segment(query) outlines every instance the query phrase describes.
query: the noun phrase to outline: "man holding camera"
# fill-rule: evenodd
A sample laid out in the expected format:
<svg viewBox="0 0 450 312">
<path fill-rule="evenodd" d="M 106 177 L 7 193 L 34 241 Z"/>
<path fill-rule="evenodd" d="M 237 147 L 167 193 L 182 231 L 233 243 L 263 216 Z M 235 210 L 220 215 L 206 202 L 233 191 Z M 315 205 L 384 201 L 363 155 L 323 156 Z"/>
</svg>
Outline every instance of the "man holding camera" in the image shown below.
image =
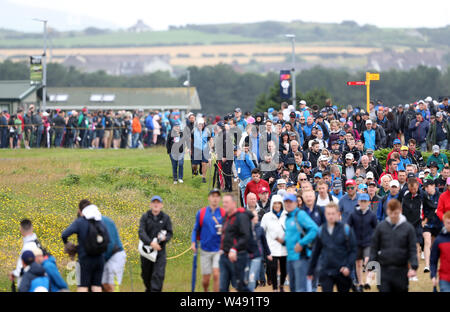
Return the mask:
<svg viewBox="0 0 450 312">
<path fill-rule="evenodd" d="M 140 220 L 139 232 L 139 238 L 145 246 L 150 246 L 153 251 L 157 251 L 156 259 L 151 260 L 141 255 L 141 275 L 147 292 L 161 292 L 162 290 L 165 275 L 166 259 L 165 245 L 169 242 L 173 235 L 172 225 L 170 217 L 168 215 L 161 211 L 163 207 L 163 199 L 159 196 L 156 195 L 151 198 L 150 210 L 143 214 Z"/>
</svg>

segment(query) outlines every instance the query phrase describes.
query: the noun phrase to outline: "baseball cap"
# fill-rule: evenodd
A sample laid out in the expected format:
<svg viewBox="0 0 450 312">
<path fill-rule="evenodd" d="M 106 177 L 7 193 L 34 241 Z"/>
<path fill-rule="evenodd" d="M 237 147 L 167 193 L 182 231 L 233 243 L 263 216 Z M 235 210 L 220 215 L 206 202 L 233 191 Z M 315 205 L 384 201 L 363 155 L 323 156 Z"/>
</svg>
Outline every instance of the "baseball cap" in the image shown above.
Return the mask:
<svg viewBox="0 0 450 312">
<path fill-rule="evenodd" d="M 361 189 L 366 189 L 369 187 L 365 184 L 363 183 L 359 185 L 358 188 L 358 189 L 363 190 Z"/>
<path fill-rule="evenodd" d="M 298 103 L 301 105 L 306 105 L 307 104 L 305 100 L 302 100 Z"/>
<path fill-rule="evenodd" d="M 402 146 L 401 149 L 401 151 L 408 151 L 408 147 L 406 146 Z"/>
<path fill-rule="evenodd" d="M 341 154 L 339 150 L 332 150 L 332 153 L 336 155 L 340 155 Z"/>
<path fill-rule="evenodd" d="M 442 112 L 437 112 L 436 115 L 437 118 L 439 118 L 443 116 Z"/>
<path fill-rule="evenodd" d="M 238 107 L 234 109 L 234 112 L 241 112 L 241 109 Z"/>
<path fill-rule="evenodd" d="M 374 152 L 374 150 L 370 148 L 368 150 L 367 148 L 366 154 L 373 154 Z"/>
<path fill-rule="evenodd" d="M 36 258 L 38 256 L 43 256 L 43 252 L 41 248 L 35 247 L 36 248 L 32 248 L 31 250 Z"/>
<path fill-rule="evenodd" d="M 155 201 L 156 200 L 160 201 L 162 204 L 163 201 L 161 197 L 157 195 L 156 195 L 151 198 L 151 202 Z"/>
<path fill-rule="evenodd" d="M 261 187 L 259 191 L 259 194 L 263 194 L 264 193 L 269 192 L 269 189 L 265 187 Z"/>
<path fill-rule="evenodd" d="M 440 151 L 440 149 L 438 145 L 433 145 L 432 150 L 433 153 L 439 153 Z"/>
<path fill-rule="evenodd" d="M 295 163 L 295 159 L 291 157 L 289 158 L 287 158 L 285 164 L 288 165 L 294 165 Z"/>
<path fill-rule="evenodd" d="M 217 195 L 221 196 L 221 193 L 219 189 L 215 188 L 211 190 L 210 189 L 208 196 L 212 195 L 213 194 L 219 194 Z"/>
<path fill-rule="evenodd" d="M 363 201 L 370 201 L 370 196 L 366 193 L 361 193 L 359 194 L 358 195 L 358 200 Z"/>
<path fill-rule="evenodd" d="M 348 185 L 356 185 L 356 184 L 355 180 L 351 179 L 349 180 L 347 180 L 345 184 L 346 188 Z"/>
<path fill-rule="evenodd" d="M 432 179 L 425 179 L 424 182 L 424 186 L 433 185 L 435 185 L 435 181 Z"/>
<path fill-rule="evenodd" d="M 316 177 L 321 178 L 322 178 L 322 173 L 321 172 L 317 172 L 314 176 L 314 178 L 318 178 Z"/>
<path fill-rule="evenodd" d="M 286 185 L 287 189 L 288 188 L 295 185 L 293 182 L 289 181 Z"/>
<path fill-rule="evenodd" d="M 302 163 L 302 167 L 311 167 L 311 162 L 309 161 L 303 161 Z"/>
<path fill-rule="evenodd" d="M 398 180 L 392 180 L 390 183 L 390 187 L 393 187 L 394 186 L 398 188 L 400 186 Z"/>
<path fill-rule="evenodd" d="M 321 161 L 328 161 L 328 157 L 324 155 L 321 155 L 318 160 Z"/>
<path fill-rule="evenodd" d="M 393 142 L 393 144 L 401 144 L 401 143 L 400 139 L 395 139 Z"/>
<path fill-rule="evenodd" d="M 21 258 L 26 265 L 29 265 L 35 261 L 35 257 L 34 253 L 30 250 L 27 250 L 23 252 Z"/>
<path fill-rule="evenodd" d="M 425 173 L 424 172 L 420 172 L 418 176 L 420 179 L 426 178 L 425 177 Z"/>
<path fill-rule="evenodd" d="M 340 131 L 339 136 L 345 136 L 346 134 L 346 132 L 344 131 Z"/>
<path fill-rule="evenodd" d="M 294 112 L 292 112 L 288 115 L 292 118 L 295 118 L 296 117 L 296 113 Z"/>
<path fill-rule="evenodd" d="M 366 126 L 368 124 L 372 124 L 372 120 L 371 119 L 367 119 L 369 120 L 366 120 Z"/>
<path fill-rule="evenodd" d="M 368 186 L 377 186 L 377 183 L 374 181 L 373 181 L 369 183 Z"/>
<path fill-rule="evenodd" d="M 354 159 L 354 157 L 352 153 L 347 153 L 345 157 L 347 159 Z"/>
<path fill-rule="evenodd" d="M 369 171 L 366 175 L 366 178 L 369 179 L 374 179 L 374 176 L 373 172 Z"/>
<path fill-rule="evenodd" d="M 413 173 L 408 173 L 407 177 L 408 179 L 411 178 L 416 178 L 415 174 Z"/>
<path fill-rule="evenodd" d="M 295 201 L 293 202 L 297 201 L 297 199 L 296 195 L 290 193 L 286 193 L 283 197 L 283 201 Z"/>
<path fill-rule="evenodd" d="M 278 179 L 277 181 L 277 185 L 280 184 L 286 184 L 286 180 L 282 179 Z"/>
<path fill-rule="evenodd" d="M 339 180 L 332 181 L 334 182 L 332 184 L 333 188 L 337 188 L 338 189 L 342 188 L 342 184 L 341 180 L 337 179 Z"/>
<path fill-rule="evenodd" d="M 436 163 L 438 162 L 432 161 L 430 163 L 430 168 L 434 167 L 439 168 L 438 164 Z"/>
<path fill-rule="evenodd" d="M 346 122 L 346 119 L 344 118 L 340 118 L 339 121 L 342 122 Z"/>
<path fill-rule="evenodd" d="M 296 138 L 296 133 L 294 132 L 289 132 L 288 135 L 291 136 L 295 136 Z"/>
</svg>

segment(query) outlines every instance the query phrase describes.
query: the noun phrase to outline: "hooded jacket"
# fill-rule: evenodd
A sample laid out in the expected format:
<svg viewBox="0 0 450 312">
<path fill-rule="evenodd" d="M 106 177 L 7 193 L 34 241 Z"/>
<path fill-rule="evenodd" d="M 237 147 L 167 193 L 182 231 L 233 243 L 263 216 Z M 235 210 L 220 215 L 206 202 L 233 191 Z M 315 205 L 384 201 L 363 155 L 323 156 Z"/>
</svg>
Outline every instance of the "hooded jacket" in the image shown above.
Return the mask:
<svg viewBox="0 0 450 312">
<path fill-rule="evenodd" d="M 443 220 L 443 216 L 446 212 L 450 210 L 450 191 L 448 190 L 446 190 L 446 191 L 442 193 L 439 199 L 438 203 L 437 210 L 436 214 L 441 221 Z"/>
<path fill-rule="evenodd" d="M 317 235 L 318 227 L 315 222 L 311 219 L 305 211 L 301 210 L 297 207 L 292 211 L 287 214 L 285 226 L 286 231 L 285 240 L 287 251 L 288 252 L 287 259 L 289 261 L 294 261 L 307 258 L 311 256 L 311 251 L 307 246 L 313 242 Z M 304 251 L 298 254 L 295 250 L 295 246 L 297 243 L 301 245 Z M 303 230 L 304 230 L 305 234 L 303 237 L 297 228 L 297 222 Z M 295 218 L 298 218 L 296 222 Z"/>
<path fill-rule="evenodd" d="M 406 218 L 408 222 L 409 222 L 414 226 L 420 225 L 422 215 L 423 205 L 423 192 L 419 189 L 416 195 L 413 197 L 409 190 L 405 192 L 404 196 L 402 198 L 402 208 L 403 214 Z"/>
<path fill-rule="evenodd" d="M 68 289 L 68 285 L 67 284 L 62 277 L 57 267 L 55 258 L 53 256 L 49 256 L 48 259 L 44 260 L 42 264 L 43 268 L 44 268 L 46 273 L 49 278 L 50 282 L 50 291 L 53 292 L 57 292 L 63 289 Z"/>
<path fill-rule="evenodd" d="M 441 232 L 437 237 L 433 244 L 431 249 L 430 262 L 430 274 L 431 278 L 436 277 L 438 269 L 438 262 L 440 259 L 439 272 L 439 280 L 450 282 L 450 234 L 444 227 Z"/>
<path fill-rule="evenodd" d="M 270 211 L 264 215 L 261 221 L 261 226 L 264 230 L 266 234 L 266 239 L 272 256 L 280 257 L 287 256 L 287 251 L 286 246 L 279 243 L 276 238 L 284 239 L 285 235 L 285 225 L 287 213 L 284 208 L 284 204 L 281 195 L 273 195 L 270 205 Z M 282 206 L 282 210 L 280 216 L 278 217 L 273 210 L 273 204 L 276 202 L 281 202 Z"/>
<path fill-rule="evenodd" d="M 46 277 L 47 281 L 47 284 L 40 285 L 38 286 L 43 286 L 49 289 L 49 281 L 44 268 L 43 266 L 35 262 L 34 262 L 25 268 L 25 272 L 22 277 L 19 288 L 19 292 L 26 292 L 33 291 L 31 288 L 32 282 L 37 278 L 42 277 Z"/>
<path fill-rule="evenodd" d="M 397 224 L 393 225 L 389 217 L 388 217 L 377 226 L 372 241 L 370 252 L 371 254 L 370 261 L 378 261 L 382 267 L 408 267 L 408 262 L 415 271 L 418 267 L 417 251 L 416 243 L 417 241 L 415 229 L 406 219 L 405 215 L 400 215 L 400 219 Z"/>
</svg>

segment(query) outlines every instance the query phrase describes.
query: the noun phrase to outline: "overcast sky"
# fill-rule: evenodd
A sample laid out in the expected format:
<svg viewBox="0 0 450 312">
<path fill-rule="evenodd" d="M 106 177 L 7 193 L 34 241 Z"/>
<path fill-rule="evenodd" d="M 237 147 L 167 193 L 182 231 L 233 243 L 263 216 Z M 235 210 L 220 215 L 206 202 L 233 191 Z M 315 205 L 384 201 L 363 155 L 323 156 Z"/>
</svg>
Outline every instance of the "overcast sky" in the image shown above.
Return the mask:
<svg viewBox="0 0 450 312">
<path fill-rule="evenodd" d="M 42 15 L 43 9 L 50 9 L 54 13 L 58 11 L 64 14 L 64 19 L 57 22 L 53 27 L 60 29 L 79 29 L 92 25 L 83 25 L 95 21 L 96 27 L 116 25 L 125 28 L 135 23 L 137 19 L 141 19 L 155 30 L 164 30 L 170 25 L 201 24 L 210 24 L 236 22 L 241 23 L 263 21 L 267 20 L 286 21 L 297 20 L 319 22 L 340 22 L 344 20 L 352 20 L 361 25 L 370 24 L 382 27 L 441 27 L 450 24 L 450 0 L 382 0 L 374 1 L 352 0 L 315 0 L 311 1 L 293 0 L 220 0 L 80 0 L 0 0 L 0 4 L 5 4 L 4 8 L 9 5 L 22 7 L 27 15 L 37 12 Z M 7 27 L 1 19 L 2 15 L 7 16 L 8 12 L 0 7 L 0 27 Z M 20 21 L 21 16 L 14 16 L 14 19 Z M 36 25 L 36 31 L 40 31 L 40 26 Z M 46 16 L 37 16 L 44 19 Z"/>
</svg>

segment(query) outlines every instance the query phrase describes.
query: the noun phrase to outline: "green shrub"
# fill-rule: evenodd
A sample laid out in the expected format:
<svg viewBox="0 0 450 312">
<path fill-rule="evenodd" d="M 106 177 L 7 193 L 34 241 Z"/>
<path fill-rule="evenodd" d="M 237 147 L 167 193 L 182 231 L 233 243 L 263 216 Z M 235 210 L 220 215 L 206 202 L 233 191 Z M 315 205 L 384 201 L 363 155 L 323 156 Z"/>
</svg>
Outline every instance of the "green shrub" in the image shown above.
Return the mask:
<svg viewBox="0 0 450 312">
<path fill-rule="evenodd" d="M 76 174 L 69 174 L 64 178 L 62 179 L 62 183 L 67 186 L 78 185 L 79 185 L 80 181 L 80 176 Z"/>
</svg>

